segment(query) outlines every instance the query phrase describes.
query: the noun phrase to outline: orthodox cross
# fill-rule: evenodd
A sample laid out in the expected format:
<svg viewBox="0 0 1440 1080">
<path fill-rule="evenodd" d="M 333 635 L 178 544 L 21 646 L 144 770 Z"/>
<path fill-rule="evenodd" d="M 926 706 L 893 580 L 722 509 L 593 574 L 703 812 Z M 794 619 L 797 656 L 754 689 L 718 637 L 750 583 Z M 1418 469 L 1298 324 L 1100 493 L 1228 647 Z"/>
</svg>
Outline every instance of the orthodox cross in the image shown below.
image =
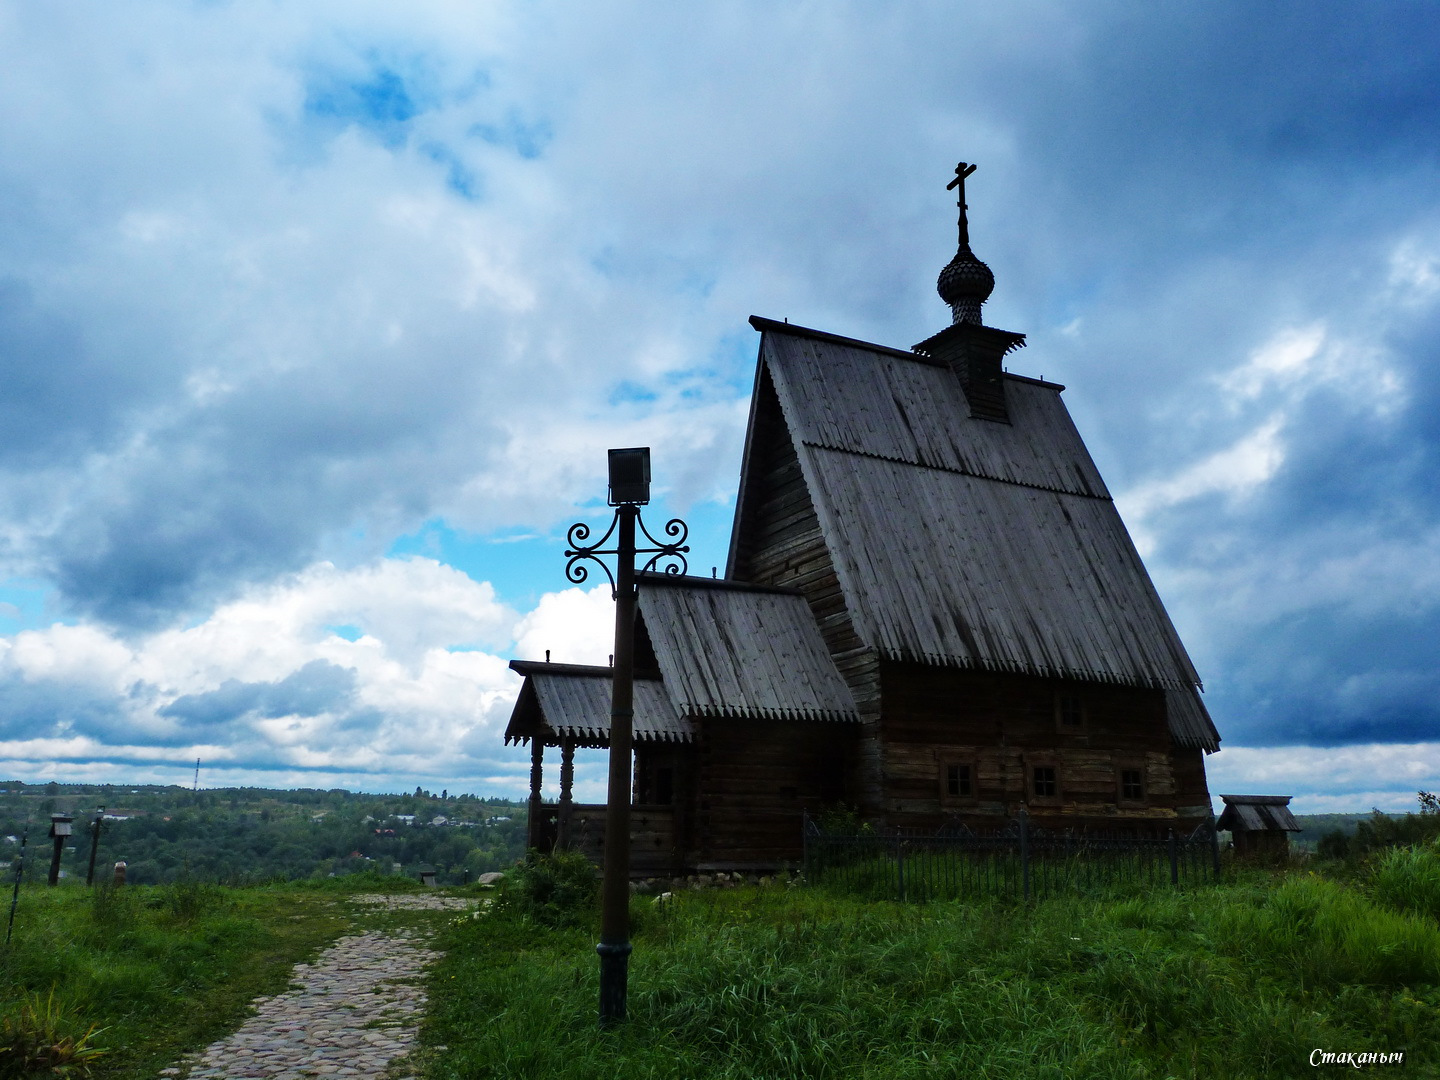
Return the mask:
<svg viewBox="0 0 1440 1080">
<path fill-rule="evenodd" d="M 957 195 L 957 202 L 959 210 L 959 243 L 962 248 L 968 248 L 968 224 L 966 212 L 965 191 L 964 181 L 978 168 L 975 164 L 968 164 L 963 161 L 957 164 L 955 171 L 955 177 L 947 186 L 947 190 L 958 188 Z"/>
</svg>

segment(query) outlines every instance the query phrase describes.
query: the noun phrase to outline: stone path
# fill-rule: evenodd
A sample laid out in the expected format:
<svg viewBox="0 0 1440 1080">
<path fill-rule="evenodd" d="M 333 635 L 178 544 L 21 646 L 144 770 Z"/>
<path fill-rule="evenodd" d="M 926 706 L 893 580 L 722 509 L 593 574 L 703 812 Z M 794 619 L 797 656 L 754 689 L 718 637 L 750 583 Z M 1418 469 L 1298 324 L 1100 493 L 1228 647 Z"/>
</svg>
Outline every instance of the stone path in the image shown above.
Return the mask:
<svg viewBox="0 0 1440 1080">
<path fill-rule="evenodd" d="M 198 1080 L 349 1078 L 382 1079 L 415 1047 L 417 1026 L 426 1001 L 419 977 L 440 954 L 426 947 L 424 935 L 410 930 L 370 931 L 342 938 L 317 957 L 314 963 L 296 965 L 289 992 L 255 1001 L 257 1013 L 235 1033 L 161 1072 L 161 1077 L 187 1077 Z M 358 896 L 359 903 L 387 910 L 473 909 L 474 901 L 431 894 Z"/>
</svg>

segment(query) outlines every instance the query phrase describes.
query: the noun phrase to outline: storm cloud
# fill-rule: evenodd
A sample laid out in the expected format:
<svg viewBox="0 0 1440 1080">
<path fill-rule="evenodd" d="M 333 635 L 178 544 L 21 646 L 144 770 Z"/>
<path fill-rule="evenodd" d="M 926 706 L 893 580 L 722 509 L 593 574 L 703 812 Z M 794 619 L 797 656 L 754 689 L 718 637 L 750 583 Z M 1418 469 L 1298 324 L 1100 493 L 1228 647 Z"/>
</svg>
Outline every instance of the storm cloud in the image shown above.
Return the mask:
<svg viewBox="0 0 1440 1080">
<path fill-rule="evenodd" d="M 933 279 L 955 244 L 947 181 L 958 158 L 981 164 L 969 186 L 972 242 L 999 281 L 986 320 L 1029 336 L 1011 369 L 1058 381 L 1196 662 L 1227 748 L 1282 755 L 1296 767 L 1440 741 L 1440 366 L 1440 14 L 1423 5 L 1215 3 L 1179 10 L 1116 3 L 914 4 L 422 4 L 192 5 L 157 0 L 124 9 L 7 6 L 0 43 L 0 563 L 0 732 L 29 770 L 123 769 L 213 743 L 252 768 L 400 784 L 450 766 L 401 749 L 410 730 L 469 748 L 457 769 L 494 785 L 518 784 L 500 740 L 511 648 L 607 652 L 598 607 L 560 590 L 558 530 L 593 511 L 606 445 L 651 444 L 663 503 L 712 538 L 695 563 L 721 563 L 756 346 L 744 319 L 754 312 L 903 347 L 944 325 Z M 289 654 L 265 652 L 241 628 L 285 624 Z M 60 662 L 66 646 L 113 664 L 104 677 Z M 325 617 L 287 622 L 279 607 L 302 599 Z"/>
</svg>

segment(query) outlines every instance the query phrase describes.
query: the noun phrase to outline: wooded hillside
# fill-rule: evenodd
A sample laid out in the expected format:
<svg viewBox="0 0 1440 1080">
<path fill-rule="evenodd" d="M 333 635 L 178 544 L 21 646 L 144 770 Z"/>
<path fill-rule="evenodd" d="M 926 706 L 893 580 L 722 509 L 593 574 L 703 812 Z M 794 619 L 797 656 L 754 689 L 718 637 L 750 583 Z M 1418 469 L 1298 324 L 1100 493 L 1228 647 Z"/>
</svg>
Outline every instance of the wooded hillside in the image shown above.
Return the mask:
<svg viewBox="0 0 1440 1080">
<path fill-rule="evenodd" d="M 503 868 L 524 853 L 525 815 L 524 803 L 417 789 L 411 794 L 364 794 L 345 790 L 232 788 L 191 791 L 179 786 L 31 784 L 0 782 L 0 843 L 13 859 L 29 820 L 28 874 L 45 872 L 52 847 L 47 835 L 51 813 L 74 814 L 74 835 L 62 858 L 62 875 L 83 878 L 89 862 L 93 815 L 105 807 L 96 865 L 108 872 L 116 860 L 125 860 L 130 883 L 157 884 L 185 878 L 232 883 L 339 875 L 364 870 L 412 875 L 434 868 L 442 883 L 460 883 L 465 877 Z"/>
</svg>

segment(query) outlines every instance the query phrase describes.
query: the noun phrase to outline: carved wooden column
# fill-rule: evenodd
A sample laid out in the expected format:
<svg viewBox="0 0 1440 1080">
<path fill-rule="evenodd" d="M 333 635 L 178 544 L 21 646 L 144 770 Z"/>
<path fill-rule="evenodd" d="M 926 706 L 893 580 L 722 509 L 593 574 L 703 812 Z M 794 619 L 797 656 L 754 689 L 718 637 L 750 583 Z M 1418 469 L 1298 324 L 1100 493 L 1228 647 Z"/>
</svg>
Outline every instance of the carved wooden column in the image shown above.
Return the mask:
<svg viewBox="0 0 1440 1080">
<path fill-rule="evenodd" d="M 541 848 L 542 822 L 541 790 L 543 763 L 543 743 L 538 734 L 531 737 L 531 758 L 529 808 L 527 835 L 527 848 Z"/>
<path fill-rule="evenodd" d="M 571 841 L 571 824 L 573 804 L 574 754 L 574 742 L 566 738 L 562 743 L 562 752 L 560 782 L 560 798 L 558 810 L 557 848 L 569 848 Z"/>
</svg>

